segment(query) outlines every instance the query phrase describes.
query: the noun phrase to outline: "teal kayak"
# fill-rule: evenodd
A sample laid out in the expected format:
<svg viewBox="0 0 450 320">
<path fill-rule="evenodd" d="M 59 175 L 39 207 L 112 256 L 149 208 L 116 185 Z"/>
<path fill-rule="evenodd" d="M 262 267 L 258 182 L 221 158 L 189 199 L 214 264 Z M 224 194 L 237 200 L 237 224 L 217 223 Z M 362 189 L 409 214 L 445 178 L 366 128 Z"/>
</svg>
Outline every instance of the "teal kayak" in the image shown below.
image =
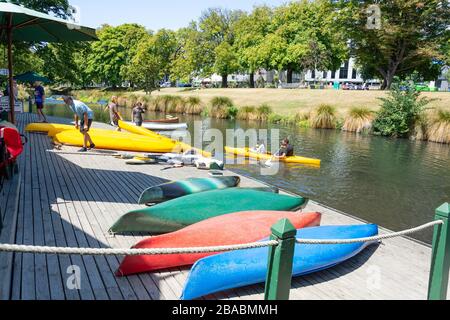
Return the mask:
<svg viewBox="0 0 450 320">
<path fill-rule="evenodd" d="M 188 195 L 208 191 L 237 187 L 240 183 L 240 178 L 236 176 L 230 177 L 199 178 L 193 178 L 180 181 L 175 181 L 163 184 L 146 189 L 141 195 L 139 200 L 139 204 L 151 204 L 161 203 Z"/>
<path fill-rule="evenodd" d="M 237 212 L 261 210 L 270 211 L 293 211 L 305 205 L 306 199 L 299 197 L 290 196 L 250 189 L 229 188 L 231 189 L 218 190 L 199 193 L 172 200 L 155 206 L 134 211 L 126 214 L 122 217 L 111 227 L 110 232 L 114 234 L 120 233 L 137 232 L 144 232 L 156 235 L 174 232 L 201 221 L 223 215 Z"/>
</svg>

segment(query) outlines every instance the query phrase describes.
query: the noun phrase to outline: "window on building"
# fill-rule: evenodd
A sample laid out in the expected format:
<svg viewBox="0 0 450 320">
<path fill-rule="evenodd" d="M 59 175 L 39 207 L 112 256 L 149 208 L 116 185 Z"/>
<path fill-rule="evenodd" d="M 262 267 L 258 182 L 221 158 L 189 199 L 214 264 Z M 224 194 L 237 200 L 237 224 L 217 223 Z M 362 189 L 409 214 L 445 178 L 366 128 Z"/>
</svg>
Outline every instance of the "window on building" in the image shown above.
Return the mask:
<svg viewBox="0 0 450 320">
<path fill-rule="evenodd" d="M 352 72 L 352 79 L 357 79 L 357 69 L 354 68 Z"/>
<path fill-rule="evenodd" d="M 328 72 L 324 71 L 323 74 L 323 79 L 327 79 Z"/>
<path fill-rule="evenodd" d="M 340 70 L 340 73 L 339 78 L 342 79 L 346 79 L 348 78 L 349 70 L 349 62 L 348 60 Z"/>
<path fill-rule="evenodd" d="M 312 79 L 315 79 L 316 77 L 316 72 L 314 69 L 312 72 L 311 78 L 312 76 Z"/>
<path fill-rule="evenodd" d="M 331 79 L 335 79 L 336 77 L 336 71 L 332 71 L 331 75 Z"/>
</svg>

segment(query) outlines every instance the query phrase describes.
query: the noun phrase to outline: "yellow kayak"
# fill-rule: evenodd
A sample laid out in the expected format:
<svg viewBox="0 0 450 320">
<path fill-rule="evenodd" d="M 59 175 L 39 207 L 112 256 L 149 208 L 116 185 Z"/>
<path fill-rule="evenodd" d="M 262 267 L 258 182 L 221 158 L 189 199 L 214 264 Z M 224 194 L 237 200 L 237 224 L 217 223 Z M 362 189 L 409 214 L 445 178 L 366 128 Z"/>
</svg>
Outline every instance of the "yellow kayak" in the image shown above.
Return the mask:
<svg viewBox="0 0 450 320">
<path fill-rule="evenodd" d="M 225 147 L 225 151 L 229 154 L 239 156 L 243 156 L 247 158 L 250 158 L 258 160 L 271 160 L 273 157 L 269 154 L 260 154 L 253 152 L 248 148 L 235 148 Z M 321 160 L 296 156 L 292 157 L 287 157 L 279 160 L 282 162 L 287 163 L 294 163 L 310 165 L 319 166 L 321 165 Z"/>
<path fill-rule="evenodd" d="M 101 132 L 91 131 L 90 135 L 95 144 L 97 149 L 139 152 L 158 153 L 176 153 L 181 151 L 179 145 L 171 141 L 162 141 L 158 139 L 154 139 L 137 135 L 125 134 L 118 132 L 114 132 L 106 134 Z M 55 134 L 54 141 L 63 144 L 82 147 L 83 143 L 83 136 L 79 131 L 73 130 L 68 130 Z"/>
<path fill-rule="evenodd" d="M 32 123 L 28 125 L 27 125 L 25 129 L 28 132 L 43 132 L 47 133 L 51 131 L 57 133 L 68 130 L 72 130 L 74 129 L 74 125 L 53 124 L 49 123 Z"/>
<path fill-rule="evenodd" d="M 211 158 L 212 154 L 208 152 L 194 148 L 191 146 L 185 143 L 180 142 L 176 142 L 172 140 L 171 139 L 158 134 L 150 130 L 127 123 L 123 121 L 119 121 L 119 127 L 122 129 L 132 133 L 153 138 L 161 139 L 161 140 L 165 141 L 169 141 L 173 143 L 175 143 L 179 145 L 183 152 L 190 150 L 195 150 L 199 152 L 203 155 L 203 157 Z"/>
</svg>

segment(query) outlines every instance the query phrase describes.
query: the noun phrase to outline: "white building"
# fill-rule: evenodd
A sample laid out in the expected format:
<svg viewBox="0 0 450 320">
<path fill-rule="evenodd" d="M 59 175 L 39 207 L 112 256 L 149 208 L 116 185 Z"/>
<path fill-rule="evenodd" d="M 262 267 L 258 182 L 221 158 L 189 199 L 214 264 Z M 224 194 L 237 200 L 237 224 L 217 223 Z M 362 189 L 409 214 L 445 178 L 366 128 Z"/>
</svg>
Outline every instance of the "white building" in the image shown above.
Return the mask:
<svg viewBox="0 0 450 320">
<path fill-rule="evenodd" d="M 350 60 L 343 63 L 340 69 L 335 71 L 318 71 L 320 70 L 312 71 L 308 71 L 305 77 L 305 81 L 309 83 L 316 82 L 325 82 L 329 83 L 334 82 L 354 84 L 361 84 L 365 82 L 358 70 L 356 66 L 356 62 L 354 59 L 350 59 Z"/>
</svg>

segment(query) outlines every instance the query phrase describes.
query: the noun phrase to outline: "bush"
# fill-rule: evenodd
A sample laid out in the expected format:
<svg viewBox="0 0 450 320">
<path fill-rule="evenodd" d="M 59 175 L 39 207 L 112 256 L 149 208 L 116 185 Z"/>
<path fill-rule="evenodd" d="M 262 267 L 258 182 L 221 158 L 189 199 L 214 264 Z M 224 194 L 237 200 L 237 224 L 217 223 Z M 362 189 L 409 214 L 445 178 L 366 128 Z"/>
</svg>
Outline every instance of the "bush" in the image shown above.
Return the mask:
<svg viewBox="0 0 450 320">
<path fill-rule="evenodd" d="M 226 119 L 234 116 L 233 115 L 229 113 L 235 113 L 234 115 L 235 117 L 237 113 L 237 109 L 233 108 L 233 104 L 232 100 L 226 97 L 216 97 L 211 100 L 211 106 L 209 114 L 212 117 L 222 119 Z"/>
<path fill-rule="evenodd" d="M 257 108 L 257 113 L 259 122 L 260 121 L 267 121 L 269 117 L 273 112 L 272 108 L 268 105 L 266 104 L 262 104 L 261 106 Z"/>
<path fill-rule="evenodd" d="M 428 132 L 428 140 L 432 142 L 443 143 L 450 144 L 450 111 L 438 110 L 435 115 L 431 122 Z"/>
<path fill-rule="evenodd" d="M 257 120 L 258 118 L 257 110 L 256 107 L 252 106 L 245 106 L 240 108 L 239 109 L 236 118 L 240 120 Z"/>
<path fill-rule="evenodd" d="M 387 98 L 379 98 L 383 102 L 381 110 L 378 113 L 374 123 L 374 133 L 384 136 L 393 137 L 407 137 L 411 135 L 417 121 L 427 105 L 433 100 L 425 98 L 420 98 L 420 93 L 413 88 L 406 88 L 402 91 L 398 85 L 395 85 Z"/>
<path fill-rule="evenodd" d="M 310 124 L 312 128 L 321 129 L 335 129 L 337 124 L 337 120 L 336 111 L 335 107 L 328 105 L 322 105 L 317 108 L 311 114 L 310 120 Z"/>
<path fill-rule="evenodd" d="M 198 97 L 189 97 L 186 102 L 186 108 L 185 112 L 188 114 L 201 114 L 203 110 L 203 105 L 202 107 L 201 99 Z"/>
<path fill-rule="evenodd" d="M 373 113 L 369 110 L 365 108 L 352 108 L 343 125 L 342 130 L 344 131 L 360 133 L 364 131 L 368 131 L 371 129 L 373 120 Z"/>
</svg>

